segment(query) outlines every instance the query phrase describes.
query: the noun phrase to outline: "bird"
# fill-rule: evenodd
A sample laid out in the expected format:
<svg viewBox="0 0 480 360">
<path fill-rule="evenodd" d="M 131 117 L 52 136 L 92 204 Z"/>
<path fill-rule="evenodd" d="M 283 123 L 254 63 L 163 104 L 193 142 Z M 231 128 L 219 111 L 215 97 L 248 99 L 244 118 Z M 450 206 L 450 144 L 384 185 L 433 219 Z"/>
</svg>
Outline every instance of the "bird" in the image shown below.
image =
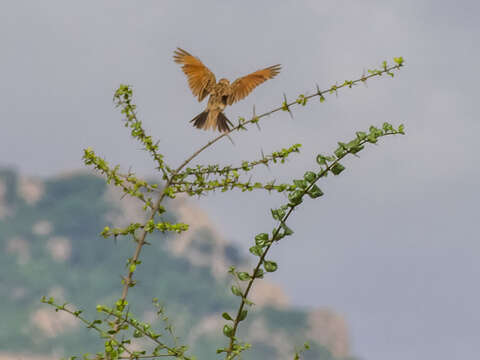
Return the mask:
<svg viewBox="0 0 480 360">
<path fill-rule="evenodd" d="M 199 102 L 209 95 L 208 103 L 206 109 L 191 120 L 191 121 L 196 128 L 206 130 L 217 130 L 220 132 L 229 132 L 232 124 L 223 112 L 226 106 L 243 99 L 251 93 L 253 89 L 267 80 L 273 78 L 281 71 L 281 64 L 274 65 L 254 72 L 248 75 L 238 78 L 231 83 L 228 79 L 222 78 L 217 82 L 215 76 L 210 69 L 203 64 L 201 60 L 182 49 L 178 47 L 174 52 L 174 62 L 182 65 L 181 68 L 187 78 L 189 86 L 194 96 L 197 97 Z"/>
</svg>

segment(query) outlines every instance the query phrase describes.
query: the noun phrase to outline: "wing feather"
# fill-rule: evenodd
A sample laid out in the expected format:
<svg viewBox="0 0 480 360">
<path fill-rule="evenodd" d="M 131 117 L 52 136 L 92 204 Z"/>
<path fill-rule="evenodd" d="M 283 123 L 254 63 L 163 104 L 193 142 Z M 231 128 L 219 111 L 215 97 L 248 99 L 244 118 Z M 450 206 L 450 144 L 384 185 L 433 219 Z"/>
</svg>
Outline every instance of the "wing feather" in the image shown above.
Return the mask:
<svg viewBox="0 0 480 360">
<path fill-rule="evenodd" d="M 190 89 L 195 97 L 198 97 L 198 101 L 202 101 L 210 92 L 213 87 L 216 83 L 216 79 L 215 76 L 200 60 L 181 48 L 177 48 L 174 53 L 174 61 L 177 63 L 182 65 L 182 70 L 187 77 Z"/>
<path fill-rule="evenodd" d="M 227 100 L 228 106 L 244 98 L 255 88 L 267 80 L 271 79 L 277 75 L 281 71 L 281 66 L 278 64 L 255 72 L 240 78 L 236 79 L 231 85 L 231 94 Z"/>
</svg>

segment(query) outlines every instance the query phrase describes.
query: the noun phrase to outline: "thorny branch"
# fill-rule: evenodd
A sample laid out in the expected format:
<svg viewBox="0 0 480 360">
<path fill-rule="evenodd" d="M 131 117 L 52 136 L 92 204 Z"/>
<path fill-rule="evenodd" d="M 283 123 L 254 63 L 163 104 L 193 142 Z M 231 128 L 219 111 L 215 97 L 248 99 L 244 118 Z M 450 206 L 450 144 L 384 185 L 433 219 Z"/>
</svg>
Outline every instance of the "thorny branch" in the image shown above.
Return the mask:
<svg viewBox="0 0 480 360">
<path fill-rule="evenodd" d="M 135 105 L 131 103 L 132 91 L 130 87 L 122 85 L 115 95 L 117 106 L 122 107 L 122 112 L 126 117 L 126 125 L 132 129 L 132 136 L 144 144 L 147 151 L 151 154 L 163 176 L 166 184 L 161 190 L 135 177 L 132 173 L 124 174 L 118 173 L 118 167 L 112 170 L 102 158 L 97 157 L 90 148 L 86 149 L 84 157 L 86 165 L 93 165 L 107 177 L 107 181 L 115 180 L 115 186 L 120 186 L 125 193 L 136 197 L 145 203 L 144 209 L 150 212 L 144 225 L 136 224 L 126 233 L 131 233 L 137 244 L 132 258 L 128 259 L 128 273 L 122 280 L 122 291 L 120 299 L 116 303 L 116 310 L 105 310 L 109 308 L 101 306 L 100 310 L 116 317 L 116 322 L 107 334 L 97 325 L 96 321 L 90 322 L 80 315 L 81 311 L 74 311 L 54 303 L 52 299 L 42 299 L 42 301 L 49 304 L 78 318 L 89 327 L 94 329 L 110 340 L 105 344 L 113 349 L 106 351 L 107 360 L 115 353 L 114 346 L 120 351 L 113 357 L 117 359 L 129 359 L 152 358 L 167 356 L 186 358 L 183 353 L 183 348 L 169 348 L 160 342 L 151 334 L 143 330 L 129 318 L 128 308 L 125 316 L 122 315 L 128 304 L 126 300 L 130 287 L 136 285 L 133 276 L 143 247 L 146 243 L 147 234 L 155 229 L 181 232 L 187 229 L 185 224 L 173 225 L 169 228 L 158 227 L 154 222 L 156 215 L 165 212 L 162 203 L 166 196 L 175 197 L 175 186 L 195 183 L 183 181 L 189 175 L 200 176 L 214 174 L 228 176 L 232 172 L 240 170 L 248 171 L 260 164 L 266 164 L 279 158 L 283 161 L 286 156 L 273 154 L 256 161 L 242 163 L 240 167 L 199 167 L 181 172 L 189 163 L 205 150 L 234 131 L 245 130 L 248 124 L 258 124 L 259 120 L 279 111 L 287 111 L 291 114 L 290 107 L 298 105 L 305 105 L 310 98 L 319 97 L 322 103 L 325 99 L 324 95 L 336 93 L 341 88 L 354 86 L 361 82 L 365 83 L 370 78 L 387 74 L 393 77 L 392 71 L 400 69 L 403 65 L 403 58 L 394 58 L 396 65 L 388 66 L 384 61 L 382 70 L 369 70 L 369 74 L 352 81 L 346 81 L 340 85 L 333 85 L 329 89 L 321 90 L 317 87 L 316 92 L 308 96 L 301 95 L 294 101 L 288 102 L 285 95 L 281 106 L 257 116 L 254 111 L 253 117 L 248 120 L 240 118 L 238 124 L 227 131 L 217 136 L 202 146 L 186 159 L 174 170 L 163 161 L 163 155 L 158 152 L 158 143 L 153 143 L 152 138 L 146 135 L 136 115 Z M 243 314 L 245 305 L 250 303 L 247 299 L 255 279 L 260 277 L 261 265 L 265 266 L 266 256 L 274 242 L 278 242 L 282 236 L 280 232 L 288 218 L 299 203 L 290 206 L 275 229 L 271 240 L 264 248 L 249 280 L 245 290 L 241 295 L 242 300 L 233 323 L 232 332 L 227 336 L 231 339 L 228 348 L 224 349 L 227 359 L 232 359 L 239 354 L 239 346 L 235 336 L 240 322 L 245 318 Z M 149 355 L 133 352 L 126 348 L 123 341 L 119 342 L 115 337 L 127 324 L 148 337 L 170 353 Z M 314 186 L 315 182 L 335 167 L 340 159 L 353 151 L 346 151 L 327 166 L 309 186 L 303 190 L 302 196 L 309 192 Z M 145 198 L 141 189 L 159 194 L 155 202 L 150 198 Z M 103 236 L 117 235 L 104 230 Z M 124 351 L 128 353 L 128 357 L 120 355 Z M 373 140 L 362 140 L 360 145 Z M 293 151 L 299 150 L 287 150 L 287 155 Z"/>
</svg>

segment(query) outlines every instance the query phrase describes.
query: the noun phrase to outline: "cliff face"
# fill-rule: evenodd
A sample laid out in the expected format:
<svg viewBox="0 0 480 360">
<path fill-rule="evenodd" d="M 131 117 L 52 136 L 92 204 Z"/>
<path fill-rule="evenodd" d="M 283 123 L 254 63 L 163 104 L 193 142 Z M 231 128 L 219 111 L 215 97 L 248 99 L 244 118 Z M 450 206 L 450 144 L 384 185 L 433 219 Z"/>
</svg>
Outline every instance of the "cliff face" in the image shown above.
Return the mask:
<svg viewBox="0 0 480 360">
<path fill-rule="evenodd" d="M 115 188 L 105 185 L 101 178 L 83 173 L 75 173 L 41 181 L 20 176 L 15 171 L 2 169 L 0 173 L 0 225 L 1 269 L 4 276 L 0 278 L 0 297 L 9 300 L 0 310 L 9 331 L 0 330 L 0 359 L 16 359 L 20 351 L 23 359 L 43 359 L 38 354 L 56 355 L 95 351 L 100 344 L 93 335 L 66 314 L 58 314 L 38 302 L 42 295 L 54 296 L 58 300 L 82 305 L 87 315 L 93 316 L 96 303 L 109 303 L 118 295 L 120 287 L 118 279 L 125 259 L 131 255 L 132 245 L 128 239 L 119 239 L 116 244 L 97 236 L 104 225 L 124 226 L 130 222 L 143 220 L 144 213 L 134 200 L 123 198 Z M 152 236 L 139 273 L 139 285 L 131 299 L 143 312 L 143 317 L 155 323 L 155 317 L 149 302 L 154 296 L 164 300 L 179 325 L 179 333 L 193 346 L 193 350 L 200 354 L 214 353 L 214 347 L 224 342 L 221 336 L 221 329 L 224 323 L 218 312 L 233 310 L 237 300 L 229 294 L 227 270 L 230 265 L 249 269 L 248 258 L 220 234 L 205 212 L 189 203 L 187 197 L 168 204 L 168 208 L 173 210 L 173 220 L 190 224 L 189 232 L 167 237 L 160 235 Z M 282 288 L 266 280 L 261 280 L 255 285 L 252 298 L 256 305 L 244 326 L 242 336 L 255 346 L 244 358 L 283 359 L 291 358 L 295 347 L 308 340 L 312 344 L 312 351 L 305 353 L 305 358 L 326 359 L 349 357 L 348 331 L 344 319 L 330 310 L 320 309 L 310 312 L 293 308 Z"/>
</svg>

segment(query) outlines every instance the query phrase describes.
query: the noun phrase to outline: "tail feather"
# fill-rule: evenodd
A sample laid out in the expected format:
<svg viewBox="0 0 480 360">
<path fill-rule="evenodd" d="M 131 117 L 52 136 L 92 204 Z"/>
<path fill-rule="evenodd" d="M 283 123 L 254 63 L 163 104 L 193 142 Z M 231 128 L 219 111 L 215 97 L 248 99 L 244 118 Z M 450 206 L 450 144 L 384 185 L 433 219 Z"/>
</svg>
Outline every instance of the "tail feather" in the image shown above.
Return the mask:
<svg viewBox="0 0 480 360">
<path fill-rule="evenodd" d="M 193 122 L 193 125 L 198 128 L 201 129 L 205 126 L 208 114 L 208 111 L 204 111 L 192 119 L 190 122 Z"/>
<path fill-rule="evenodd" d="M 208 120 L 209 116 L 209 111 L 204 111 L 192 119 L 190 122 L 193 122 L 193 125 L 199 129 L 207 130 L 211 128 L 215 130 L 215 126 L 219 132 L 225 132 L 230 130 L 229 124 L 232 124 L 228 119 L 222 112 L 218 113 L 217 118 Z M 211 120 L 215 120 L 213 124 Z M 214 115 L 216 114 L 210 114 L 210 116 Z"/>
<path fill-rule="evenodd" d="M 230 130 L 229 125 L 230 122 L 226 116 L 221 112 L 220 112 L 217 118 L 217 129 L 221 132 L 225 132 Z"/>
</svg>

